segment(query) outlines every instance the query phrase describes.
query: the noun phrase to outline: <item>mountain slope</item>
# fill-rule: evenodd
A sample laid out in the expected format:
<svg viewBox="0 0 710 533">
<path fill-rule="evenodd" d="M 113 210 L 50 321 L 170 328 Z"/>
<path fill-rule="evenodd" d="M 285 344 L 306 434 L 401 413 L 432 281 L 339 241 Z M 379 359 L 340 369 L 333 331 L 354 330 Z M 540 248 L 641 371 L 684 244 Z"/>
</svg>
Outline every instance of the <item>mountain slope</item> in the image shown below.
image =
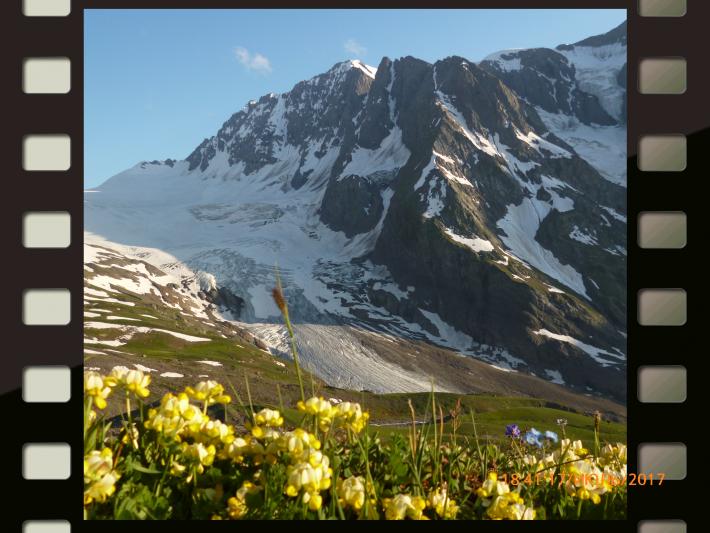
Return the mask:
<svg viewBox="0 0 710 533">
<path fill-rule="evenodd" d="M 571 146 L 605 178 L 625 187 L 626 180 L 626 21 L 606 34 L 588 38 L 571 45 L 559 45 L 554 49 L 536 49 L 505 51 L 490 55 L 481 62 L 481 67 L 495 74 L 516 91 L 535 108 L 549 129 Z"/>
<path fill-rule="evenodd" d="M 579 82 L 576 63 L 560 52 L 534 50 L 500 54 L 477 65 L 457 56 L 430 64 L 414 58 L 383 59 L 377 69 L 350 60 L 280 95 L 271 94 L 247 105 L 184 160 L 142 163 L 116 176 L 86 195 L 86 229 L 117 243 L 163 249 L 192 270 L 210 273 L 232 299 L 220 303 L 224 311 L 270 339 L 275 350 L 284 344 L 277 311 L 269 296 L 278 263 L 303 347 L 316 372 L 328 382 L 372 390 L 422 390 L 432 373 L 443 390 L 471 390 L 483 367 L 471 368 L 471 377 L 457 376 L 452 358 L 495 365 L 503 375 L 532 374 L 577 389 L 623 398 L 625 377 L 625 192 L 620 174 L 606 173 L 592 134 L 611 139 L 610 131 L 626 131 L 613 114 L 612 95 L 589 92 L 594 76 L 590 67 Z M 548 101 L 531 80 L 541 75 L 554 78 L 555 98 Z M 580 55 L 598 41 L 582 41 L 563 53 Z M 519 75 L 501 62 L 520 64 Z"/>
</svg>

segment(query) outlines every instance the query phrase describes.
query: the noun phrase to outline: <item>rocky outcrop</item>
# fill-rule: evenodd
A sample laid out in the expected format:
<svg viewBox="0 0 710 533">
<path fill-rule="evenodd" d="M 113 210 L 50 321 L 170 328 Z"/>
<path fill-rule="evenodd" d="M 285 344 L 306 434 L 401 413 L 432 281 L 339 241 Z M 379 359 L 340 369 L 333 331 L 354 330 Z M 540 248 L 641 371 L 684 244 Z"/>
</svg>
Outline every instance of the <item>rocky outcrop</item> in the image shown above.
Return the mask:
<svg viewBox="0 0 710 533">
<path fill-rule="evenodd" d="M 381 192 L 382 187 L 380 183 L 356 176 L 346 176 L 340 179 L 329 182 L 324 195 L 320 211 L 320 219 L 334 231 L 343 231 L 347 237 L 352 237 L 357 234 L 364 233 L 372 230 L 380 219 L 383 211 L 383 204 Z"/>
<path fill-rule="evenodd" d="M 491 72 L 530 103 L 552 113 L 560 113 L 575 116 L 583 123 L 588 124 L 611 125 L 617 122 L 602 107 L 596 97 L 579 89 L 576 79 L 575 69 L 565 56 L 554 50 L 538 48 L 497 54 L 481 62 L 481 67 Z"/>
</svg>

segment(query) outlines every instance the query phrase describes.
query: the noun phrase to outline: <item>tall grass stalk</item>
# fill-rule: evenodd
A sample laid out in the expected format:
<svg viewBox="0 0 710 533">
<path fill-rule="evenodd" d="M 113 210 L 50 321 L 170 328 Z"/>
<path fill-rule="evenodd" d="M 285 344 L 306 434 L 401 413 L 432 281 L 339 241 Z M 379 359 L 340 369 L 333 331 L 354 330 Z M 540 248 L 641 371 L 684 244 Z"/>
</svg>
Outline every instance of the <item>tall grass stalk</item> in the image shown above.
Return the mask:
<svg viewBox="0 0 710 533">
<path fill-rule="evenodd" d="M 472 422 L 472 426 L 474 434 L 474 438 L 476 445 L 479 459 L 481 460 L 481 466 L 480 471 L 483 476 L 486 472 L 486 461 L 482 453 L 478 436 L 477 432 L 474 411 L 471 407 L 470 412 Z"/>
<path fill-rule="evenodd" d="M 435 485 L 438 480 L 439 476 L 440 458 L 439 454 L 440 448 L 437 432 L 436 405 L 435 393 L 433 379 L 431 385 L 431 400 L 432 416 L 434 436 L 434 462 L 435 468 L 433 472 L 433 481 Z"/>
<path fill-rule="evenodd" d="M 299 358 L 293 328 L 290 320 L 288 308 L 283 292 L 280 275 L 277 267 L 275 271 L 276 279 L 276 286 L 272 291 L 273 298 L 283 317 L 289 335 L 291 351 L 293 356 L 298 379 L 301 397 L 301 401 L 306 402 L 305 394 Z"/>
<path fill-rule="evenodd" d="M 241 409 L 243 410 L 245 415 L 249 418 L 250 414 L 247 408 L 238 392 L 231 381 L 228 376 L 225 376 L 225 380 L 226 380 L 234 396 L 237 400 Z M 226 419 L 226 414 L 227 410 L 225 406 L 225 421 Z"/>
<path fill-rule="evenodd" d="M 245 371 L 244 375 L 247 398 L 249 406 L 251 416 L 251 420 L 253 423 L 255 414 L 251 395 L 250 390 L 249 381 L 247 375 Z"/>
<path fill-rule="evenodd" d="M 285 412 L 284 407 L 282 395 L 280 386 L 278 383 L 276 386 L 278 395 L 280 412 L 283 413 Z"/>
</svg>

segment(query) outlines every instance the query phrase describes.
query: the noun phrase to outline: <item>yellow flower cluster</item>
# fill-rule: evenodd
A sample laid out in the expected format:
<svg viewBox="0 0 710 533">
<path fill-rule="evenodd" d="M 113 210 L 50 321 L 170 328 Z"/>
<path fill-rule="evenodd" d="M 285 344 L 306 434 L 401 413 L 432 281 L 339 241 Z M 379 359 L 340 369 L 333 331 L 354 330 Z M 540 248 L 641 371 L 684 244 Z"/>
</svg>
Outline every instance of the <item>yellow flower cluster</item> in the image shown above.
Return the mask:
<svg viewBox="0 0 710 533">
<path fill-rule="evenodd" d="M 222 507 L 216 514 L 210 506 L 205 515 L 217 519 L 238 519 L 264 516 L 267 511 L 261 508 L 271 482 L 277 483 L 276 494 L 269 488 L 269 511 L 275 510 L 271 498 L 281 499 L 277 517 L 288 517 L 305 510 L 318 511 L 318 517 L 328 517 L 335 504 L 348 511 L 347 516 L 374 517 L 381 508 L 387 520 L 453 519 L 472 512 L 492 520 L 532 520 L 537 517 L 530 498 L 537 499 L 543 489 L 529 489 L 524 481 L 511 478 L 510 485 L 491 472 L 476 491 L 478 499 L 471 503 L 450 496 L 465 498 L 462 488 L 425 478 L 426 491 L 420 492 L 411 481 L 396 479 L 394 488 L 377 455 L 372 456 L 368 476 L 350 475 L 349 469 L 362 467 L 363 462 L 353 438 L 367 427 L 369 416 L 358 403 L 331 401 L 315 396 L 296 405 L 309 422 L 304 427 L 286 431 L 284 417 L 279 410 L 267 408 L 252 412 L 245 431 L 209 416 L 209 405 L 232 401 L 217 381 L 204 381 L 179 393 L 165 393 L 157 407 L 149 409 L 142 421 L 130 416 L 119 434 L 112 438 L 114 448 L 123 458 L 120 467 L 147 462 L 150 469 L 165 470 L 174 478 L 167 480 L 176 487 L 188 487 L 194 479 L 197 500 Z M 563 516 L 562 506 L 576 504 L 578 511 L 587 509 L 586 500 L 598 505 L 605 494 L 616 489 L 610 478 L 626 479 L 627 446 L 620 443 L 605 445 L 596 458 L 577 440 L 563 439 L 554 449 L 547 446 L 537 452 L 528 447 L 525 455 L 501 455 L 497 465 L 539 474 L 548 480 L 562 480 L 561 488 L 550 483 L 551 490 L 562 491 L 559 514 Z M 122 481 L 111 448 L 104 447 L 105 425 L 96 410 L 106 409 L 108 398 L 117 387 L 124 389 L 129 410 L 132 396 L 141 400 L 149 395 L 150 375 L 123 367 L 114 367 L 107 377 L 94 371 L 84 373 L 86 442 L 99 448 L 86 454 L 84 460 L 84 494 L 85 516 L 100 517 L 111 505 L 88 507 L 93 503 L 104 503 L 110 498 L 124 498 L 129 491 L 121 490 L 119 481 L 131 487 L 135 471 L 128 466 Z M 342 451 L 342 466 L 350 477 L 335 480 L 331 466 L 333 446 Z M 459 446 L 443 444 L 441 450 L 445 458 L 474 456 Z M 376 494 L 376 488 L 391 496 L 380 500 Z M 552 500 L 545 495 L 537 504 L 546 505 Z M 475 475 L 475 470 L 465 470 L 466 480 Z M 223 494 L 225 484 L 232 494 Z M 338 501 L 328 500 L 333 485 L 332 495 Z M 426 458 L 436 463 L 436 455 Z M 255 495 L 265 490 L 263 499 Z M 147 453 L 138 452 L 143 444 Z"/>
<path fill-rule="evenodd" d="M 391 498 L 384 498 L 382 502 L 385 512 L 385 518 L 388 520 L 402 520 L 406 518 L 414 520 L 425 520 L 429 519 L 423 513 L 428 503 L 421 496 L 413 496 L 406 494 L 398 494 Z"/>
<path fill-rule="evenodd" d="M 333 421 L 334 415 L 334 410 L 333 405 L 322 397 L 312 397 L 304 402 L 300 400 L 297 404 L 297 408 L 301 411 L 311 415 L 315 416 L 318 421 L 320 430 L 325 432 L 329 430 Z"/>
<path fill-rule="evenodd" d="M 340 421 L 344 427 L 356 433 L 360 433 L 366 425 L 369 418 L 369 413 L 362 411 L 360 404 L 351 402 L 342 402 L 335 407 L 336 411 L 335 415 L 336 419 Z"/>
<path fill-rule="evenodd" d="M 566 492 L 570 495 L 597 504 L 601 502 L 601 496 L 613 489 L 610 481 L 616 479 L 623 480 L 626 476 L 626 462 L 627 456 L 626 445 L 619 443 L 612 445 L 608 444 L 602 449 L 599 457 L 593 457 L 579 440 L 562 439 L 558 449 L 538 460 L 535 456 L 530 455 L 523 457 L 523 462 L 528 465 L 535 466 L 536 472 L 542 472 L 545 479 L 550 482 L 553 475 L 564 484 Z"/>
<path fill-rule="evenodd" d="M 601 450 L 600 456 L 596 458 L 589 456 L 587 450 L 581 447 L 581 443 L 577 441 L 570 444 L 568 440 L 562 440 L 562 450 L 568 445 L 573 451 L 566 455 L 568 463 L 561 467 L 566 479 L 565 488 L 569 494 L 584 500 L 590 500 L 595 504 L 600 503 L 602 495 L 613 489 L 612 483 L 615 479 L 620 481 L 626 479 L 627 469 L 626 461 L 627 457 L 626 445 L 619 443 L 615 446 L 608 444 Z"/>
<path fill-rule="evenodd" d="M 234 427 L 218 420 L 205 417 L 206 419 L 195 432 L 191 432 L 196 441 L 208 444 L 211 443 L 217 445 L 221 443 L 227 445 L 235 440 Z M 189 427 L 193 428 L 196 426 L 192 425 Z"/>
<path fill-rule="evenodd" d="M 107 404 L 106 400 L 111 392 L 111 387 L 115 386 L 116 383 L 110 378 L 105 377 L 93 371 L 88 371 L 84 373 L 84 392 L 85 396 L 90 397 L 94 405 L 99 409 L 104 409 Z"/>
<path fill-rule="evenodd" d="M 560 449 L 555 452 L 558 456 L 563 458 L 566 462 L 567 458 L 577 459 L 585 457 L 589 455 L 589 451 L 585 448 L 580 440 L 572 441 L 569 439 L 562 439 L 560 442 Z"/>
<path fill-rule="evenodd" d="M 184 392 L 177 395 L 170 393 L 164 394 L 159 408 L 148 410 L 147 420 L 143 423 L 145 427 L 156 431 L 171 439 L 181 441 L 186 432 L 197 433 L 207 418 L 200 409 L 190 403 L 188 395 Z"/>
<path fill-rule="evenodd" d="M 534 509 L 525 506 L 524 502 L 518 491 L 511 491 L 508 484 L 499 480 L 495 472 L 490 472 L 487 478 L 479 489 L 477 489 L 477 494 L 482 501 L 483 506 L 486 507 L 486 515 L 490 518 L 496 520 L 508 519 L 509 520 L 532 520 L 536 517 Z"/>
<path fill-rule="evenodd" d="M 265 408 L 255 414 L 254 418 L 255 424 L 260 425 L 264 425 L 270 427 L 279 427 L 283 425 L 284 420 L 279 411 Z"/>
<path fill-rule="evenodd" d="M 248 423 L 246 425 L 247 429 L 251 429 L 251 435 L 258 439 L 272 440 L 277 439 L 280 435 L 276 428 L 282 426 L 284 421 L 279 411 L 265 408 L 254 415 L 254 424 Z"/>
<path fill-rule="evenodd" d="M 300 400 L 297 404 L 297 408 L 301 411 L 314 416 L 318 422 L 319 429 L 324 432 L 329 431 L 333 426 L 347 428 L 355 433 L 359 433 L 363 430 L 369 419 L 369 413 L 362 411 L 361 407 L 358 403 L 350 402 L 342 402 L 334 406 L 327 400 L 322 397 L 312 397 L 304 402 Z"/>
<path fill-rule="evenodd" d="M 117 366 L 112 369 L 110 376 L 114 382 L 123 386 L 127 392 L 132 393 L 138 397 L 142 398 L 146 398 L 150 393 L 147 387 L 151 381 L 151 377 L 140 370 L 131 370 L 124 366 Z"/>
<path fill-rule="evenodd" d="M 286 453 L 289 460 L 287 468 L 287 479 L 284 492 L 289 497 L 300 497 L 310 510 L 318 510 L 322 504 L 322 497 L 320 491 L 328 489 L 331 485 L 332 471 L 328 457 L 320 451 L 321 442 L 314 435 L 300 428 L 291 431 L 283 432 L 279 429 L 284 421 L 279 411 L 270 409 L 263 409 L 254 415 L 254 423 L 248 425 L 251 434 L 236 437 L 231 434 L 229 442 L 223 442 L 222 455 L 230 458 L 237 463 L 241 463 L 249 457 L 256 466 L 264 461 L 275 463 L 281 454 Z M 238 514 L 238 510 L 241 506 L 239 494 L 228 512 Z"/>
<path fill-rule="evenodd" d="M 235 437 L 233 441 L 223 447 L 220 453 L 220 457 L 225 458 L 229 458 L 236 463 L 243 463 L 246 457 L 251 457 L 256 465 L 263 463 L 264 449 L 263 445 L 249 435 Z"/>
<path fill-rule="evenodd" d="M 192 399 L 199 402 L 203 402 L 205 406 L 212 405 L 218 403 L 226 404 L 231 402 L 230 396 L 224 394 L 224 386 L 213 380 L 199 382 L 195 387 L 187 387 L 184 392 Z"/>
<path fill-rule="evenodd" d="M 321 490 L 327 490 L 331 485 L 332 470 L 329 466 L 329 458 L 318 451 L 313 451 L 308 462 L 302 462 L 290 465 L 287 471 L 287 481 L 285 490 L 285 494 L 291 497 L 296 497 L 302 493 L 302 500 L 304 504 L 307 504 L 309 509 L 314 511 L 320 509 L 322 502 Z"/>
<path fill-rule="evenodd" d="M 364 506 L 366 495 L 366 484 L 365 479 L 360 476 L 351 476 L 346 479 L 338 479 L 336 487 L 336 491 L 338 496 L 340 505 L 346 508 L 349 507 L 358 512 Z"/>
<path fill-rule="evenodd" d="M 84 371 L 84 393 L 86 397 L 91 398 L 93 404 L 99 409 L 104 409 L 107 405 L 106 400 L 112 392 L 112 389 L 118 385 L 122 386 L 127 392 L 141 398 L 146 398 L 150 393 L 147 387 L 151 381 L 150 376 L 139 370 L 131 370 L 124 366 L 114 366 L 109 376 L 104 376 L 94 371 Z"/>
<path fill-rule="evenodd" d="M 216 447 L 212 444 L 206 446 L 200 442 L 189 444 L 184 441 L 181 445 L 181 450 L 184 460 L 189 463 L 192 468 L 191 471 L 201 475 L 204 471 L 204 467 L 212 465 L 214 461 L 216 453 Z M 174 472 L 178 474 L 184 472 L 184 465 L 174 462 L 171 467 Z M 192 473 L 187 477 L 188 483 L 192 478 Z"/>
<path fill-rule="evenodd" d="M 565 488 L 570 495 L 575 496 L 583 500 L 589 499 L 595 504 L 601 503 L 601 495 L 609 491 L 611 487 L 607 481 L 602 475 L 602 471 L 591 459 L 584 459 L 564 466 L 563 469 L 566 475 L 566 479 Z"/>
<path fill-rule="evenodd" d="M 104 448 L 100 451 L 96 450 L 92 451 L 84 457 L 84 505 L 88 505 L 94 501 L 103 502 L 115 492 L 115 485 L 120 476 L 113 468 L 113 456 L 110 448 Z"/>
<path fill-rule="evenodd" d="M 261 488 L 246 480 L 237 491 L 235 496 L 228 499 L 227 504 L 227 510 L 228 516 L 232 519 L 239 519 L 245 516 L 248 510 L 246 499 L 248 495 L 258 492 Z"/>
<path fill-rule="evenodd" d="M 434 510 L 439 517 L 449 519 L 454 519 L 459 509 L 455 501 L 448 496 L 446 488 L 441 488 L 441 489 L 430 492 L 427 498 L 427 507 L 434 509 Z"/>
<path fill-rule="evenodd" d="M 627 464 L 627 446 L 621 443 L 617 443 L 616 445 L 607 444 L 601 449 L 599 463 L 605 466 L 608 465 L 618 466 Z"/>
</svg>

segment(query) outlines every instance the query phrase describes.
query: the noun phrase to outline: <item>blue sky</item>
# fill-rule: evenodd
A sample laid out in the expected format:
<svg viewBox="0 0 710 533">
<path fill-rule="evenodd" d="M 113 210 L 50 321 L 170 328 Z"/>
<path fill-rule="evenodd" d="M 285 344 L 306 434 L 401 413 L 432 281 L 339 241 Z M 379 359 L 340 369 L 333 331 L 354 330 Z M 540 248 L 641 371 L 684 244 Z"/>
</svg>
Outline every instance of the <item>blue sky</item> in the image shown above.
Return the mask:
<svg viewBox="0 0 710 533">
<path fill-rule="evenodd" d="M 454 54 L 476 61 L 495 51 L 509 48 L 552 47 L 611 30 L 626 18 L 625 10 L 588 10 L 168 10 L 85 10 L 85 186 L 92 187 L 143 160 L 184 158 L 206 137 L 211 137 L 228 118 L 249 100 L 270 92 L 285 92 L 298 82 L 323 72 L 339 61 L 357 58 L 376 67 L 383 56 L 394 58 L 411 55 L 431 62 Z"/>
</svg>

